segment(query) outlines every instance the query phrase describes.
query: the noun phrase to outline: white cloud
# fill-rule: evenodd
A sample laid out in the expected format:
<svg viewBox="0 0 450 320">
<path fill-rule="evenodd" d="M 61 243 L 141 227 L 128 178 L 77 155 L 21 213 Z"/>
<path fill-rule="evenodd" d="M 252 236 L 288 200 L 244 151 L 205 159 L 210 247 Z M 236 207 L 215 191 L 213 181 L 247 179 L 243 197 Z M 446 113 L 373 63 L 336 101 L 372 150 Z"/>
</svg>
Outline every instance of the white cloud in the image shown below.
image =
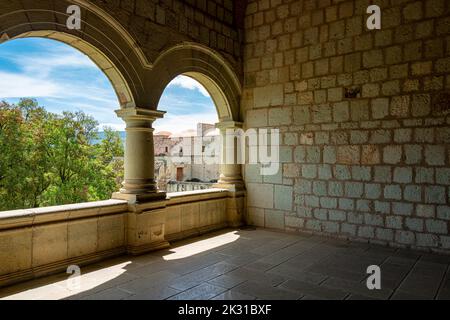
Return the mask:
<svg viewBox="0 0 450 320">
<path fill-rule="evenodd" d="M 171 115 L 170 113 L 166 114 L 164 118 L 157 120 L 154 124 L 155 130 L 156 132 L 167 131 L 171 132 L 175 136 L 183 136 L 192 132 L 192 130 L 196 131 L 196 127 L 198 123 L 205 123 L 214 124 L 218 122 L 217 114 L 215 111 L 211 113 L 197 113 L 186 115 Z"/>
<path fill-rule="evenodd" d="M 207 90 L 198 82 L 192 78 L 186 76 L 180 75 L 171 81 L 168 86 L 176 86 L 187 89 L 192 90 L 197 90 L 203 95 L 206 97 L 210 97 L 210 96 Z"/>
<path fill-rule="evenodd" d="M 87 86 L 80 82 L 71 81 L 69 78 L 67 82 L 59 81 L 50 77 L 38 78 L 22 73 L 13 73 L 0 71 L 0 99 L 29 97 L 32 98 L 47 98 L 48 101 L 57 103 L 61 107 L 65 105 L 72 107 L 80 106 L 100 112 L 106 109 L 119 109 L 119 103 L 113 89 L 105 88 L 99 85 Z M 89 104 L 82 102 L 90 102 Z"/>
<path fill-rule="evenodd" d="M 102 78 L 95 77 L 90 81 L 90 85 L 77 75 L 81 71 L 99 69 L 87 56 L 70 47 L 52 41 L 50 45 L 38 44 L 42 48 L 37 51 L 24 54 L 18 54 L 8 51 L 0 51 L 0 59 L 8 60 L 11 64 L 16 66 L 19 70 L 12 72 L 0 71 L 0 98 L 18 98 L 22 97 L 47 98 L 61 99 L 61 100 L 78 102 L 82 99 L 100 101 L 106 104 L 111 104 L 112 109 L 119 104 L 114 94 L 111 95 L 111 90 L 107 83 L 105 88 L 106 77 Z M 20 39 L 16 41 L 23 41 L 27 39 Z"/>
<path fill-rule="evenodd" d="M 49 46 L 43 48 L 36 53 L 22 54 L 18 55 L 6 52 L 0 52 L 0 59 L 5 59 L 18 67 L 18 71 L 12 72 L 0 71 L 0 99 L 32 97 L 48 103 L 48 109 L 57 112 L 64 110 L 82 110 L 96 118 L 99 122 L 99 130 L 107 126 L 119 131 L 125 131 L 125 123 L 114 114 L 114 110 L 120 107 L 112 87 L 105 84 L 108 79 L 95 76 L 95 73 L 88 73 L 93 76 L 87 80 L 79 78 L 79 73 L 85 70 L 97 67 L 88 57 L 75 51 L 71 47 Z M 196 129 L 197 123 L 209 123 L 213 124 L 218 121 L 213 102 L 209 104 L 189 96 L 182 99 L 177 95 L 166 95 L 166 103 L 169 107 L 160 109 L 169 111 L 164 118 L 156 121 L 154 125 L 156 131 L 168 131 L 176 135 L 192 134 Z M 168 85 L 195 91 L 206 97 L 211 97 L 206 89 L 194 79 L 186 76 L 178 76 Z"/>
<path fill-rule="evenodd" d="M 62 99 L 66 101 L 72 101 L 76 102 L 82 99 L 87 100 L 92 102 L 97 101 L 97 107 L 99 108 L 104 105 L 108 105 L 107 109 L 108 108 L 118 109 L 119 103 L 116 96 L 113 88 L 107 89 L 101 86 L 86 86 L 81 83 L 77 83 L 72 81 L 68 81 L 67 83 L 58 82 L 59 88 L 58 92 L 51 97 L 53 98 Z M 99 105 L 99 101 L 101 104 Z M 94 106 L 90 107 L 93 108 Z"/>
<path fill-rule="evenodd" d="M 86 56 L 79 54 L 62 54 L 55 55 L 53 54 L 45 57 L 37 56 L 33 56 L 22 58 L 20 62 L 25 72 L 26 71 L 39 71 L 46 70 L 51 71 L 57 68 L 66 68 L 93 67 L 97 66 Z"/>
<path fill-rule="evenodd" d="M 34 78 L 23 74 L 19 74 L 4 72 L 0 72 L 0 98 L 5 98 L 42 97 L 48 97 L 57 95 L 60 89 L 59 85 L 53 82 L 52 81 Z"/>
<path fill-rule="evenodd" d="M 50 74 L 58 69 L 77 68 L 98 68 L 92 60 L 82 53 L 76 51 L 72 48 L 66 48 L 58 47 L 58 51 L 54 48 L 42 54 L 15 55 L 11 54 L 1 54 L 1 58 L 6 59 L 19 66 L 22 72 L 26 74 L 32 74 L 36 77 L 44 78 L 49 76 Z"/>
</svg>

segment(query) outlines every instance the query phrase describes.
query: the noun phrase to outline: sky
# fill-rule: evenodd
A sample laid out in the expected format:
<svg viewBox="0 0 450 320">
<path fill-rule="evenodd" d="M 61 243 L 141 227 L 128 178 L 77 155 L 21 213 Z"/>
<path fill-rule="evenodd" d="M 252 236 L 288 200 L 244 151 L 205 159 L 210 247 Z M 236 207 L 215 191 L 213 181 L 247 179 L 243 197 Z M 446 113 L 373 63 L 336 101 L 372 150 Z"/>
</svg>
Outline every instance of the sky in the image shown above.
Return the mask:
<svg viewBox="0 0 450 320">
<path fill-rule="evenodd" d="M 50 112 L 59 113 L 63 111 L 74 111 L 81 110 L 92 116 L 100 123 L 99 130 L 106 126 L 122 131 L 126 128 L 124 122 L 113 113 L 119 108 L 119 103 L 113 88 L 107 77 L 87 56 L 70 46 L 54 40 L 39 38 L 26 38 L 8 41 L 0 45 L 0 99 L 14 104 L 21 98 L 34 98 Z M 157 109 L 167 112 L 164 119 L 157 120 L 154 125 L 156 131 L 169 131 L 176 135 L 185 135 L 195 130 L 197 123 L 214 123 L 218 121 L 215 106 L 207 91 L 194 79 L 184 76 L 178 76 L 166 87 Z"/>
</svg>

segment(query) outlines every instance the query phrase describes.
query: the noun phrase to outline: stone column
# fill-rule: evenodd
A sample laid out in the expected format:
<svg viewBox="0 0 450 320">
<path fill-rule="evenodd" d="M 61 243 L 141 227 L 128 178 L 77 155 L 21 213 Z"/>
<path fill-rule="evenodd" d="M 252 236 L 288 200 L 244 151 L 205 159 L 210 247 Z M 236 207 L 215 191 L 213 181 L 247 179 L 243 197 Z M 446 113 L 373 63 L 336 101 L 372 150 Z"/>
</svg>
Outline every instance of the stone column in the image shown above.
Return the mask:
<svg viewBox="0 0 450 320">
<path fill-rule="evenodd" d="M 235 130 L 242 129 L 242 123 L 238 122 L 230 121 L 224 121 L 216 124 L 216 128 L 220 129 L 221 141 L 221 154 L 220 175 L 219 180 L 217 186 L 221 188 L 232 189 L 237 189 L 242 190 L 244 187 L 241 170 L 241 165 L 237 161 L 238 153 L 236 140 L 232 145 L 226 142 L 230 139 L 234 139 L 232 135 L 227 136 L 227 130 Z M 233 154 L 234 154 L 233 163 L 227 163 L 227 156 Z"/>
<path fill-rule="evenodd" d="M 235 140 L 232 134 L 227 135 L 227 130 L 237 130 L 242 128 L 242 123 L 233 121 L 224 121 L 215 125 L 220 130 L 221 140 L 221 153 L 220 176 L 217 184 L 214 185 L 215 188 L 227 189 L 229 192 L 229 197 L 227 203 L 227 221 L 229 226 L 234 227 L 240 226 L 244 223 L 245 207 L 245 188 L 241 170 L 241 165 L 238 161 L 238 145 L 236 140 L 231 144 L 226 142 L 230 139 Z M 227 156 L 234 154 L 233 161 L 231 163 L 227 162 Z"/>
<path fill-rule="evenodd" d="M 158 111 L 139 108 L 125 108 L 116 111 L 117 115 L 125 121 L 126 125 L 126 142 L 124 164 L 124 178 L 123 187 L 119 193 L 114 194 L 114 198 L 124 199 L 133 202 L 143 202 L 162 199 L 166 196 L 164 192 L 159 192 L 156 186 L 154 164 L 155 159 L 154 154 L 153 130 L 152 125 L 155 120 L 164 116 L 165 112 Z"/>
<path fill-rule="evenodd" d="M 166 193 L 157 190 L 155 179 L 154 164 L 155 159 L 154 152 L 153 130 L 152 125 L 155 120 L 163 117 L 164 112 L 139 108 L 125 108 L 115 112 L 126 122 L 126 140 L 124 165 L 125 169 L 125 177 L 122 189 L 112 197 L 116 199 L 127 200 L 129 209 L 127 217 L 127 253 L 132 254 L 139 254 L 168 247 L 169 243 L 165 239 L 165 223 Z"/>
</svg>

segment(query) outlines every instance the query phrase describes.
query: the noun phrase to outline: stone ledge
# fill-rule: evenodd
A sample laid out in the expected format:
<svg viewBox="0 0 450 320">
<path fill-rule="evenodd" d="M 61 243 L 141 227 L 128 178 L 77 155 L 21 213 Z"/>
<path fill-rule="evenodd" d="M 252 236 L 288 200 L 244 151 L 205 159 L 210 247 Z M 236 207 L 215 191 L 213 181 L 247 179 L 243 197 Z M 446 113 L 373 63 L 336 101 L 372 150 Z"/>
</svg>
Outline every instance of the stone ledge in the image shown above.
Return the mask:
<svg viewBox="0 0 450 320">
<path fill-rule="evenodd" d="M 167 206 L 177 205 L 179 204 L 195 202 L 206 200 L 209 200 L 228 197 L 228 190 L 224 189 L 215 189 L 211 189 L 188 191 L 183 192 L 167 193 Z"/>
<path fill-rule="evenodd" d="M 229 191 L 227 189 L 215 188 L 212 189 L 194 190 L 190 191 L 176 192 L 171 193 L 167 193 L 167 198 L 169 199 L 187 196 L 203 194 L 220 193 L 228 192 Z"/>
<path fill-rule="evenodd" d="M 104 201 L 100 201 L 84 203 L 38 208 L 7 211 L 0 212 L 0 230 L 21 227 L 25 227 L 40 224 L 54 222 L 73 220 L 111 214 L 119 213 L 128 211 L 128 202 L 121 200 L 106 200 Z"/>
</svg>

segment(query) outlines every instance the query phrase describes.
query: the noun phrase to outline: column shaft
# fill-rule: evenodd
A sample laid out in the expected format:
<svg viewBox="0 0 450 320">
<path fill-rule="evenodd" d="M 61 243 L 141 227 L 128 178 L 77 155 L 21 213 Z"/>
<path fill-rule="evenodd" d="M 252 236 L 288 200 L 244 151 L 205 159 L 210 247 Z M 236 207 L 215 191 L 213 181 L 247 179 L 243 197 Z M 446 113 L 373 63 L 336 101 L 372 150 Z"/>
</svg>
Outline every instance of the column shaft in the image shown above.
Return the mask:
<svg viewBox="0 0 450 320">
<path fill-rule="evenodd" d="M 134 123 L 127 123 L 126 136 L 126 144 L 124 165 L 125 165 L 125 178 L 121 192 L 128 194 L 138 194 L 143 193 L 156 192 L 156 186 L 154 176 L 154 153 L 153 132 L 153 128 L 146 128 L 142 126 L 136 127 Z"/>
<path fill-rule="evenodd" d="M 124 182 L 119 194 L 115 194 L 115 198 L 124 198 L 128 199 L 127 195 L 133 196 L 134 201 L 138 201 L 138 196 L 142 199 L 157 195 L 159 199 L 163 194 L 158 192 L 155 180 L 153 131 L 152 125 L 155 120 L 163 117 L 164 112 L 140 108 L 127 108 L 116 111 L 117 115 L 125 121 L 126 125 L 126 140 L 124 164 Z"/>
<path fill-rule="evenodd" d="M 232 121 L 217 123 L 216 127 L 219 128 L 221 136 L 221 154 L 220 175 L 218 183 L 218 187 L 225 187 L 229 186 L 238 189 L 243 189 L 244 185 L 241 172 L 241 165 L 238 161 L 238 150 L 239 146 L 236 139 L 233 139 L 233 135 L 227 135 L 228 130 L 236 130 L 241 128 L 242 124 Z M 232 144 L 230 143 L 232 138 Z M 235 155 L 232 158 L 231 155 Z"/>
</svg>

